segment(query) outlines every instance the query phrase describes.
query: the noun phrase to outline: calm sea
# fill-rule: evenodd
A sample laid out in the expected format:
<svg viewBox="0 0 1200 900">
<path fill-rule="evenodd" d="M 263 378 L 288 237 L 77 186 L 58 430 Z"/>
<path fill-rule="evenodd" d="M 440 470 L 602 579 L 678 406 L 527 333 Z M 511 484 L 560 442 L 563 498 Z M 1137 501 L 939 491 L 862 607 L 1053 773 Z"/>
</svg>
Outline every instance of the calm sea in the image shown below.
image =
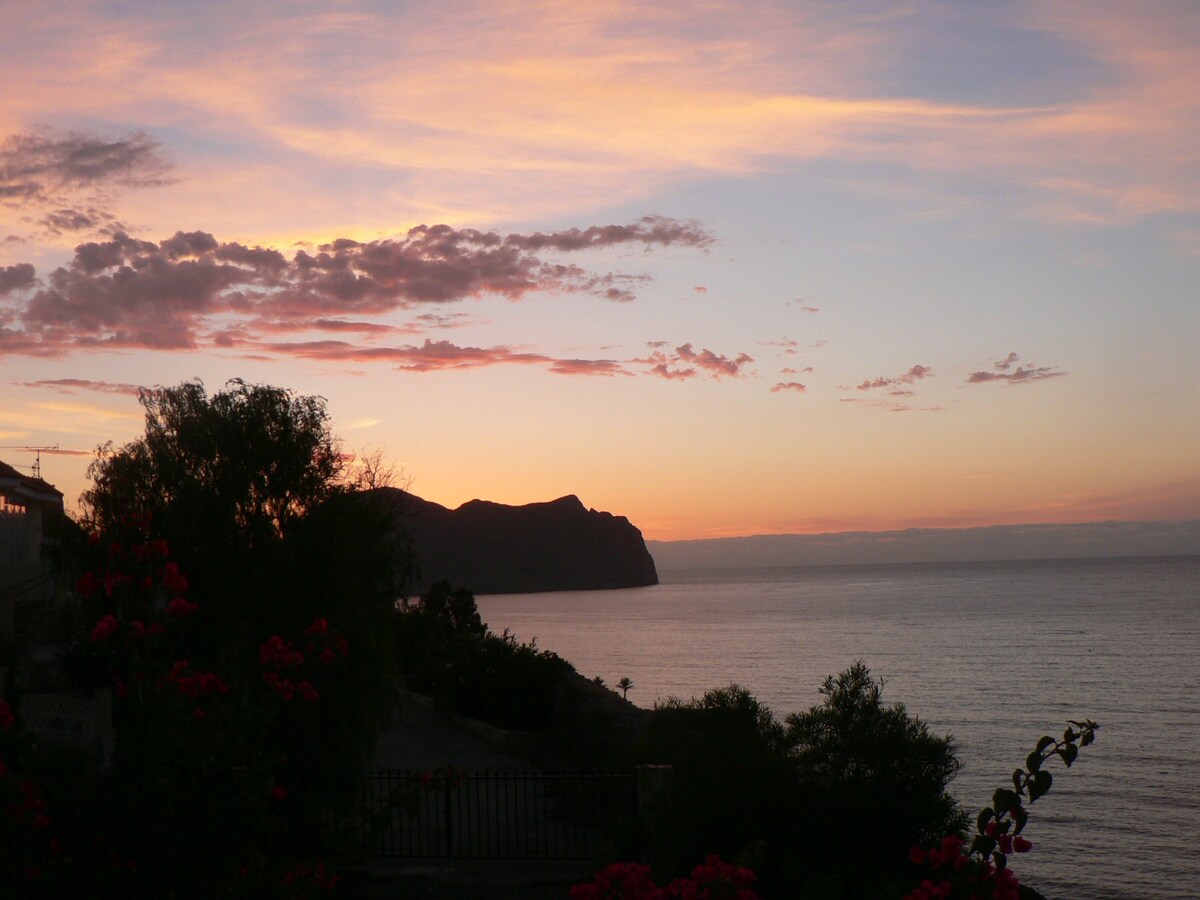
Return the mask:
<svg viewBox="0 0 1200 900">
<path fill-rule="evenodd" d="M 1092 718 L 1102 725 L 1096 744 L 1084 750 L 1070 771 L 1056 766 L 1054 789 L 1034 806 L 1026 831 L 1035 851 L 1014 861 L 1017 875 L 1052 898 L 1200 898 L 1200 695 L 1200 557 L 1154 558 L 886 566 L 665 571 L 656 587 L 611 591 L 482 596 L 477 601 L 484 620 L 496 631 L 507 629 L 569 659 L 584 676 L 602 676 L 610 686 L 626 675 L 635 683 L 628 699 L 646 707 L 667 696 L 687 698 L 736 681 L 783 716 L 819 703 L 819 683 L 859 658 L 886 681 L 884 699 L 901 703 L 940 733 L 954 734 L 965 767 L 952 789 L 970 812 L 981 808 L 1044 734 L 1060 734 L 1068 718 Z"/>
</svg>

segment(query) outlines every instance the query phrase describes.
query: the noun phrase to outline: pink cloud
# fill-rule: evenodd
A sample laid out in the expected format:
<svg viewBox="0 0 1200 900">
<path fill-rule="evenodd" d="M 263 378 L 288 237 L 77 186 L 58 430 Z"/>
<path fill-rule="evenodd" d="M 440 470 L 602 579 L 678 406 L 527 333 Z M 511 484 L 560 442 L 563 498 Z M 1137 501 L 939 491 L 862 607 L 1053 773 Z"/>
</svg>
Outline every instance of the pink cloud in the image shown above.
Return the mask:
<svg viewBox="0 0 1200 900">
<path fill-rule="evenodd" d="M 632 374 L 619 363 L 613 360 L 559 359 L 552 362 L 550 366 L 550 371 L 561 374 L 574 375 L 594 375 L 607 376 Z"/>
<path fill-rule="evenodd" d="M 693 349 L 690 343 L 675 348 L 679 359 L 707 371 L 715 378 L 727 376 L 737 377 L 742 367 L 754 359 L 747 354 L 741 353 L 735 358 L 731 359 L 723 355 L 719 355 L 706 348 L 697 353 Z"/>
<path fill-rule="evenodd" d="M 695 286 L 693 289 L 694 292 L 698 294 L 707 294 L 709 289 L 705 286 Z"/>
<path fill-rule="evenodd" d="M 79 244 L 72 260 L 39 282 L 28 263 L 0 270 L 5 293 L 20 291 L 31 293 L 3 324 L 9 329 L 0 333 L 0 354 L 59 355 L 73 348 L 138 347 L 166 350 L 194 349 L 202 343 L 204 329 L 221 317 L 275 323 L 275 328 L 350 330 L 345 323 L 425 304 L 443 304 L 490 295 L 517 301 L 532 292 L 587 294 L 625 302 L 648 277 L 615 273 L 597 274 L 538 256 L 542 250 L 565 252 L 620 244 L 705 246 L 712 240 L 698 225 L 647 216 L 629 226 L 599 226 L 542 234 L 508 236 L 442 225 L 413 227 L 403 238 L 361 242 L 343 238 L 288 259 L 277 249 L 221 243 L 205 232 L 180 232 L 156 244 L 119 233 L 107 240 Z"/>
<path fill-rule="evenodd" d="M 806 385 L 794 381 L 792 382 L 779 382 L 770 388 L 770 392 L 793 391 L 803 394 L 806 390 Z"/>
<path fill-rule="evenodd" d="M 1012 384 L 1028 383 L 1062 376 L 1068 374 L 1054 366 L 1019 365 L 1014 369 L 1020 358 L 1016 352 L 1010 352 L 1004 359 L 993 363 L 992 371 L 984 370 L 971 373 L 967 379 L 967 383 L 975 384 L 1002 381 Z"/>
<path fill-rule="evenodd" d="M 449 329 L 467 326 L 473 320 L 469 313 L 425 313 L 415 317 L 415 321 L 424 326 L 442 329 Z"/>
<path fill-rule="evenodd" d="M 682 380 L 692 378 L 705 371 L 711 378 L 736 377 L 742 374 L 742 368 L 754 359 L 743 352 L 732 358 L 712 351 L 706 348 L 698 352 L 688 343 L 678 346 L 670 354 L 660 349 L 668 344 L 663 341 L 647 342 L 655 350 L 648 357 L 630 360 L 630 362 L 646 365 L 649 373 L 669 380 Z"/>
<path fill-rule="evenodd" d="M 33 388 L 49 388 L 64 393 L 74 394 L 78 389 L 102 393 L 137 396 L 142 389 L 139 385 L 69 378 L 65 379 L 42 380 L 30 382 L 13 382 L 19 386 Z M 82 453 L 79 455 L 92 455 L 89 453 Z"/>
<path fill-rule="evenodd" d="M 164 184 L 170 180 L 171 165 L 164 155 L 158 142 L 141 132 L 109 140 L 93 133 L 42 131 L 10 134 L 0 144 L 0 202 L 18 205 L 53 202 L 57 196 L 82 190 L 117 187 L 144 187 Z M 69 211 L 59 211 L 67 215 L 61 223 L 70 231 L 86 226 Z"/>
<path fill-rule="evenodd" d="M 902 375 L 893 377 L 878 377 L 872 380 L 865 380 L 857 386 L 858 390 L 862 391 L 887 387 L 900 384 L 911 384 L 919 380 L 932 376 L 933 372 L 931 367 L 918 364 L 913 366 Z"/>
<path fill-rule="evenodd" d="M 0 296 L 33 287 L 36 282 L 35 268 L 31 264 L 25 263 L 0 268 Z"/>
</svg>

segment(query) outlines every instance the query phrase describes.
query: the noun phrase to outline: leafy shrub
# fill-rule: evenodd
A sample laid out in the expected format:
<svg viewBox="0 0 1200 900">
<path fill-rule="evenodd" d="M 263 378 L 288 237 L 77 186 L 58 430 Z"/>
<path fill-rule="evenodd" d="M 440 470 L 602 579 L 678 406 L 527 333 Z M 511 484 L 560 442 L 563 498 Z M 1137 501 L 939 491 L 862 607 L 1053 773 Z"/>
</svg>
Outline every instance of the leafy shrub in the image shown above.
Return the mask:
<svg viewBox="0 0 1200 900">
<path fill-rule="evenodd" d="M 797 897 L 896 896 L 904 883 L 907 849 L 927 837 L 962 833 L 966 820 L 946 789 L 959 767 L 951 738 L 932 735 L 926 726 L 899 706 L 884 705 L 881 684 L 860 661 L 822 685 L 822 703 L 781 723 L 747 691 L 734 685 L 689 702 L 670 701 L 654 710 L 642 756 L 647 761 L 673 765 L 673 786 L 661 804 L 654 830 L 655 861 L 669 872 L 678 872 L 683 860 L 713 852 L 754 865 L 768 893 Z M 861 852 L 866 841 L 873 852 Z"/>
<path fill-rule="evenodd" d="M 575 671 L 569 663 L 550 651 L 539 650 L 535 642 L 520 642 L 506 630 L 501 636 L 489 631 L 479 617 L 472 592 L 439 581 L 419 602 L 405 609 L 398 628 L 406 680 L 409 687 L 433 696 L 444 708 L 503 728 L 525 730 L 541 728 L 552 719 L 564 679 Z"/>
</svg>

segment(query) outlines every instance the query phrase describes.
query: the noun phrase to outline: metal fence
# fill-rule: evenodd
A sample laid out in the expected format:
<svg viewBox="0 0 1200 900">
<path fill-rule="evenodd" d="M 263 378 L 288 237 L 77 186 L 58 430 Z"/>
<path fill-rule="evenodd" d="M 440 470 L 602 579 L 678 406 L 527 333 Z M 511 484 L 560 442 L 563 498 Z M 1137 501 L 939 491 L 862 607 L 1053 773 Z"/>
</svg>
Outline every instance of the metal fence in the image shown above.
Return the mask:
<svg viewBox="0 0 1200 900">
<path fill-rule="evenodd" d="M 557 775 L 529 772 L 385 772 L 364 776 L 362 806 L 369 823 L 362 833 L 364 851 L 379 856 L 475 859 L 584 859 L 594 857 L 601 840 L 628 847 L 635 841 L 637 825 L 636 782 L 634 775 Z"/>
</svg>

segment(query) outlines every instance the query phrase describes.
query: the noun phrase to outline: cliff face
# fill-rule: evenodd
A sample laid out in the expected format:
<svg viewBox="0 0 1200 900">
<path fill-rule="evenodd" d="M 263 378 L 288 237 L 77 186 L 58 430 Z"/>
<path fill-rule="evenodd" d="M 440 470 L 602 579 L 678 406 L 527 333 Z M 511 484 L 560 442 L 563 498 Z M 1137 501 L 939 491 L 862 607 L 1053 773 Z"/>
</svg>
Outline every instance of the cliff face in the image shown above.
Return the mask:
<svg viewBox="0 0 1200 900">
<path fill-rule="evenodd" d="M 396 489 L 384 489 L 395 508 L 397 525 L 410 535 L 421 575 L 415 591 L 424 591 L 435 581 L 446 580 L 480 594 L 602 589 L 658 584 L 656 569 L 639 530 L 623 517 L 585 508 L 573 494 L 553 501 L 514 507 L 475 499 L 453 510 Z"/>
</svg>

